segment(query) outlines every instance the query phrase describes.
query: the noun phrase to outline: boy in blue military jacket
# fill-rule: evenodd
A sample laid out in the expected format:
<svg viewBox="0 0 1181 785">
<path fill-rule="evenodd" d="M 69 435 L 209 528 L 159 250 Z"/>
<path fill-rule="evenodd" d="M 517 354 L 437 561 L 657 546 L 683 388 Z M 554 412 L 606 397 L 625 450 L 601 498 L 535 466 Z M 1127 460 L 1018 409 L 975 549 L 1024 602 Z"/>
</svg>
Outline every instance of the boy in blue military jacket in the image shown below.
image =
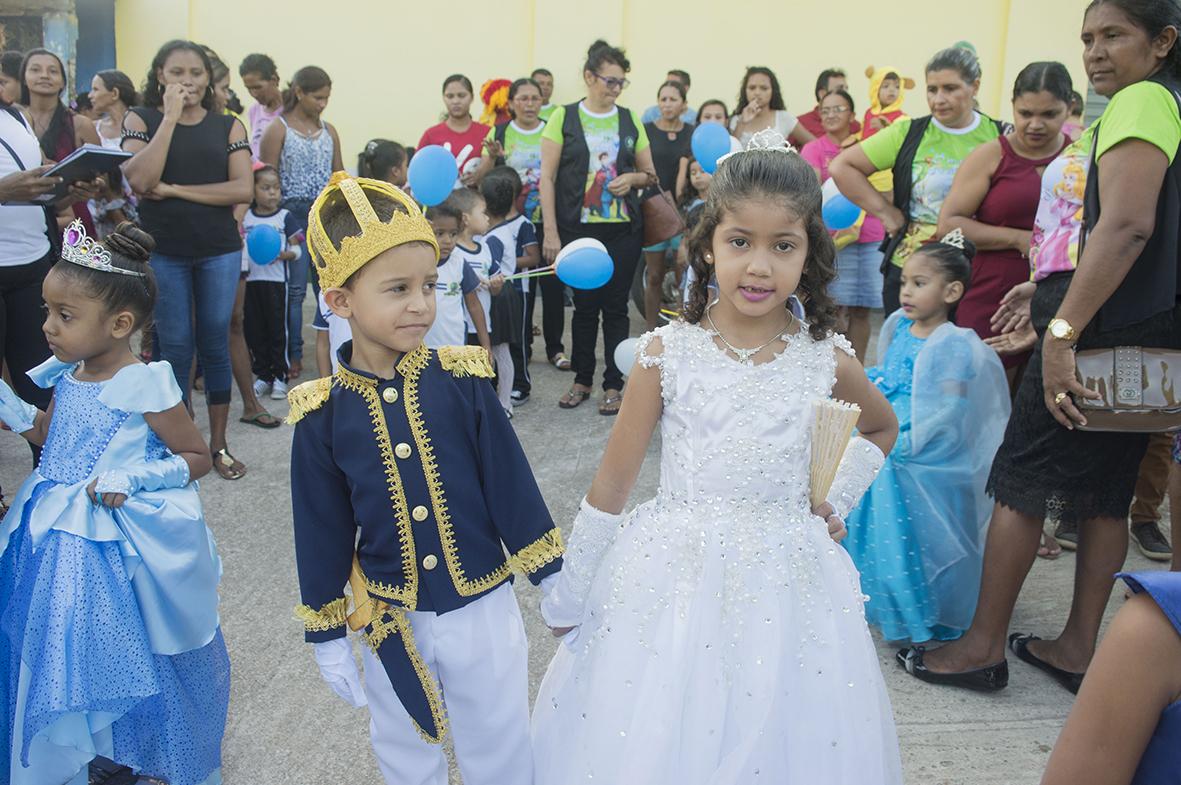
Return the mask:
<svg viewBox="0 0 1181 785">
<path fill-rule="evenodd" d="M 414 202 L 392 184 L 336 173 L 312 207 L 308 235 L 310 253 L 329 308 L 350 323 L 354 340 L 341 346 L 337 373 L 291 390 L 292 486 L 296 551 L 302 603 L 297 609 L 325 680 L 352 705 L 370 705 L 372 743 L 386 782 L 402 785 L 446 785 L 447 765 L 440 743 L 450 724 L 459 767 L 467 785 L 531 785 L 526 635 L 509 579 L 513 571 L 523 572 L 535 583 L 560 571 L 562 543 L 521 448 L 487 378 L 493 375 L 486 352 L 480 347 L 427 348 L 421 343 L 434 318 L 438 246 L 431 228 Z M 362 631 L 366 687 L 362 689 L 346 631 Z M 344 588 L 351 586 L 352 612 Z"/>
</svg>

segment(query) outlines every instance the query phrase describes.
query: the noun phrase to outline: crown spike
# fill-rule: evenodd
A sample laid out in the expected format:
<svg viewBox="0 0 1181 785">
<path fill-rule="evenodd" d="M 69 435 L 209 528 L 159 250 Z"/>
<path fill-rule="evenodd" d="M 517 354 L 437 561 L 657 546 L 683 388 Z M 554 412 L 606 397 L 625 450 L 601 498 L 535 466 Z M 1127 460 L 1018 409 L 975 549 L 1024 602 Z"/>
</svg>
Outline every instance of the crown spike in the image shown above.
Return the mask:
<svg viewBox="0 0 1181 785">
<path fill-rule="evenodd" d="M 942 238 L 941 244 L 952 246 L 962 251 L 965 249 L 965 236 L 961 228 L 957 227 Z"/>
</svg>

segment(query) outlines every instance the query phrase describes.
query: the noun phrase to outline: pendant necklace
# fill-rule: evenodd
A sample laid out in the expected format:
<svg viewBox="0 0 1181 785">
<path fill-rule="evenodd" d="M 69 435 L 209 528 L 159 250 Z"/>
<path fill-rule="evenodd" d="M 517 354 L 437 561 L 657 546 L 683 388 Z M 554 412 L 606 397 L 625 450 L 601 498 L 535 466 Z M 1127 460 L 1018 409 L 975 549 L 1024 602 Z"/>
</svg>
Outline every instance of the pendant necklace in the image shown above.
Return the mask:
<svg viewBox="0 0 1181 785">
<path fill-rule="evenodd" d="M 706 311 L 706 317 L 712 331 L 721 341 L 726 348 L 736 356 L 740 363 L 747 365 L 753 365 L 752 359 L 756 354 L 784 336 L 786 331 L 791 325 L 795 316 L 789 313 L 789 320 L 783 329 L 778 332 L 770 339 L 759 346 L 749 349 L 738 348 L 731 344 L 720 332 L 714 323 L 710 312 L 712 308 L 712 303 Z"/>
</svg>

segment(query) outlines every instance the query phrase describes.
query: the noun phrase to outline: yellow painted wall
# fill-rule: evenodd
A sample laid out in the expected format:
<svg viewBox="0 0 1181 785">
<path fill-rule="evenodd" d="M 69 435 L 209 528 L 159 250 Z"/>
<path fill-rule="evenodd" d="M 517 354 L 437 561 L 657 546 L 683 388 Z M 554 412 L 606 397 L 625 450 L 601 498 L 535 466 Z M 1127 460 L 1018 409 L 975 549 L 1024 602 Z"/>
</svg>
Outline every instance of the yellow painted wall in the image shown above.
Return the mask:
<svg viewBox="0 0 1181 785">
<path fill-rule="evenodd" d="M 452 0 L 439 4 L 382 0 L 284 0 L 278 3 L 255 0 L 116 0 L 118 67 L 141 83 L 156 47 L 171 37 L 187 37 L 213 47 L 234 67 L 234 86 L 247 103 L 235 66 L 249 52 L 262 51 L 274 56 L 284 80 L 304 64 L 325 67 L 336 83 L 326 116 L 341 133 L 345 163 L 351 166 L 365 141 L 378 135 L 411 144 L 441 113 L 441 80 L 452 72 L 466 72 L 477 85 L 491 77 L 516 78 L 541 65 L 555 72 L 559 101 L 575 100 L 581 93 L 581 67 L 587 46 L 598 36 L 626 47 L 632 61 L 631 86 L 620 103 L 640 109 L 651 104 L 668 67 L 684 68 L 692 74 L 691 104 L 717 96 L 733 108 L 744 67 L 765 64 L 778 73 L 789 109 L 799 113 L 812 108 L 812 89 L 817 72 L 835 64 L 848 70 L 859 115 L 868 104 L 868 80 L 861 74 L 867 65 L 893 65 L 920 83 L 905 104 L 911 115 L 925 114 L 922 86 L 923 65 L 936 50 L 963 39 L 974 43 L 985 71 L 979 100 L 985 111 L 1007 118 L 1011 83 L 1021 67 L 1034 60 L 1059 60 L 1069 67 L 1080 92 L 1086 94 L 1078 33 L 1086 0 L 746 0 L 599 0 L 591 5 L 563 0 Z"/>
</svg>

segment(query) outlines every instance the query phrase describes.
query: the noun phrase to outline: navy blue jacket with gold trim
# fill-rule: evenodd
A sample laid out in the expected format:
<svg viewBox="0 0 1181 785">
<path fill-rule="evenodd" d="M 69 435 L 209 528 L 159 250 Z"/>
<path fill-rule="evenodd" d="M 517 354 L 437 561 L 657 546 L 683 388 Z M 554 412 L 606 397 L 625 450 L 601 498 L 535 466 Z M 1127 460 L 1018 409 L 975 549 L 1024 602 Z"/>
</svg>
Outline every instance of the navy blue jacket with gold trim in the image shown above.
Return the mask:
<svg viewBox="0 0 1181 785">
<path fill-rule="evenodd" d="M 290 392 L 294 430 L 291 471 L 297 563 L 307 640 L 314 643 L 346 635 L 345 585 L 349 581 L 355 550 L 371 597 L 405 609 L 445 613 L 462 607 L 504 583 L 514 570 L 525 573 L 535 584 L 561 568 L 562 543 L 517 437 L 486 378 L 492 371 L 480 347 L 419 348 L 403 356 L 391 381 L 350 368 L 351 344 L 341 346 L 339 371 L 332 377 L 303 384 Z"/>
</svg>

